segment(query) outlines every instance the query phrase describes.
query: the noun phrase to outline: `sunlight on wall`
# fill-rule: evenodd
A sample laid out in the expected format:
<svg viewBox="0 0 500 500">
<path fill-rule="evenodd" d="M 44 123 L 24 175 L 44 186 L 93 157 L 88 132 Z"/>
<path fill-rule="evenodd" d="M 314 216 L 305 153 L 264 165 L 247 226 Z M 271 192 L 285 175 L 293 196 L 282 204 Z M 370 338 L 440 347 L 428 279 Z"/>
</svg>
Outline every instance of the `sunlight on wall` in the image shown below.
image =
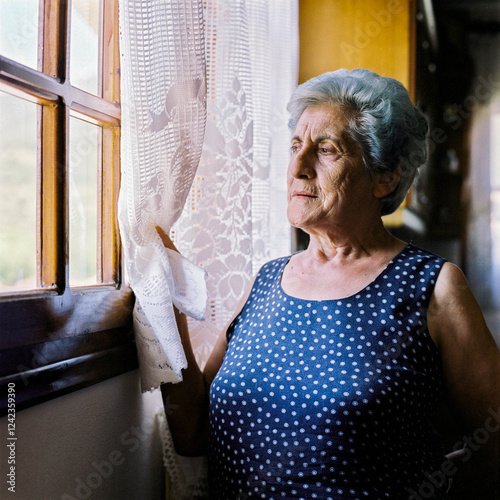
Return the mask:
<svg viewBox="0 0 500 500">
<path fill-rule="evenodd" d="M 490 182 L 491 186 L 490 201 L 490 221 L 491 233 L 492 255 L 492 273 L 493 277 L 492 282 L 494 297 L 500 297 L 500 144 L 498 140 L 500 137 L 500 111 L 492 115 L 491 122 L 491 147 L 490 170 Z"/>
</svg>

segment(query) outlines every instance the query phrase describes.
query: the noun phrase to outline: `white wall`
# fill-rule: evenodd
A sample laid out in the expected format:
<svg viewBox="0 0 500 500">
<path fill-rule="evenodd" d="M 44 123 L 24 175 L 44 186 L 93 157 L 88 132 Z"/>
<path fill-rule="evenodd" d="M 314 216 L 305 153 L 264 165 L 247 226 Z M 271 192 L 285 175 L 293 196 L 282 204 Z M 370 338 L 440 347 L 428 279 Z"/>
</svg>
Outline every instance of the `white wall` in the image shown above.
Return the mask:
<svg viewBox="0 0 500 500">
<path fill-rule="evenodd" d="M 163 407 L 159 391 L 142 395 L 140 391 L 138 372 L 134 371 L 17 413 L 15 434 L 17 438 L 15 451 L 16 483 L 15 495 L 6 490 L 9 485 L 6 480 L 8 451 L 7 444 L 7 418 L 0 419 L 0 467 L 1 475 L 0 498 L 11 498 L 19 500 L 72 500 L 76 499 L 107 500 L 151 500 L 164 499 L 164 473 L 161 442 L 154 414 Z"/>
</svg>

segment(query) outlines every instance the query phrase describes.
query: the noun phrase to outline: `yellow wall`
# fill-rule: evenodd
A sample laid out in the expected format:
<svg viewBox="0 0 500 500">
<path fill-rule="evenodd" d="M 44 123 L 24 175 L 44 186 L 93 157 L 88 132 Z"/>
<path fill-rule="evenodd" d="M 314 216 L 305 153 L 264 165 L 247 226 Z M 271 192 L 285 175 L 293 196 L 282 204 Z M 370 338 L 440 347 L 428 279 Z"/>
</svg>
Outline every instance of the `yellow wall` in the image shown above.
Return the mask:
<svg viewBox="0 0 500 500">
<path fill-rule="evenodd" d="M 300 16 L 300 55 L 299 78 L 301 82 L 325 72 L 344 67 L 348 69 L 367 68 L 381 74 L 395 78 L 402 82 L 413 95 L 413 88 L 415 9 L 415 0 L 299 0 Z"/>
</svg>

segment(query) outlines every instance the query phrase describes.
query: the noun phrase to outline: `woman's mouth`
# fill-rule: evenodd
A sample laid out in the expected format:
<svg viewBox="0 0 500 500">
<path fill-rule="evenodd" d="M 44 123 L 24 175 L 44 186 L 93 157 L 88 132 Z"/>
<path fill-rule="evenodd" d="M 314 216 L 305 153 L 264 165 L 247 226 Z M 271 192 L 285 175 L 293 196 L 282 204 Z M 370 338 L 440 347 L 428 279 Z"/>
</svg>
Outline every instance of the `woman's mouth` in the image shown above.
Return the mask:
<svg viewBox="0 0 500 500">
<path fill-rule="evenodd" d="M 297 191 L 293 193 L 292 197 L 297 197 L 313 199 L 318 197 L 309 192 L 305 191 Z"/>
</svg>

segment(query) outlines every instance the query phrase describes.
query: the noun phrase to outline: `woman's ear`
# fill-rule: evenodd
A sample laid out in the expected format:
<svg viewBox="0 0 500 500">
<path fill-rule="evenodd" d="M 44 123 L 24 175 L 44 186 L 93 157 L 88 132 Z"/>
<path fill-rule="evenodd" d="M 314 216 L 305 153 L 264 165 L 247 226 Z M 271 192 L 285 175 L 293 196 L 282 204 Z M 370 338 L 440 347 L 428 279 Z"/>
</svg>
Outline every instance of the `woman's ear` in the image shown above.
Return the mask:
<svg viewBox="0 0 500 500">
<path fill-rule="evenodd" d="M 382 198 L 388 195 L 394 191 L 398 185 L 401 179 L 401 170 L 399 166 L 394 172 L 390 173 L 379 173 L 375 175 L 374 182 L 374 188 L 373 192 L 375 197 Z"/>
</svg>

